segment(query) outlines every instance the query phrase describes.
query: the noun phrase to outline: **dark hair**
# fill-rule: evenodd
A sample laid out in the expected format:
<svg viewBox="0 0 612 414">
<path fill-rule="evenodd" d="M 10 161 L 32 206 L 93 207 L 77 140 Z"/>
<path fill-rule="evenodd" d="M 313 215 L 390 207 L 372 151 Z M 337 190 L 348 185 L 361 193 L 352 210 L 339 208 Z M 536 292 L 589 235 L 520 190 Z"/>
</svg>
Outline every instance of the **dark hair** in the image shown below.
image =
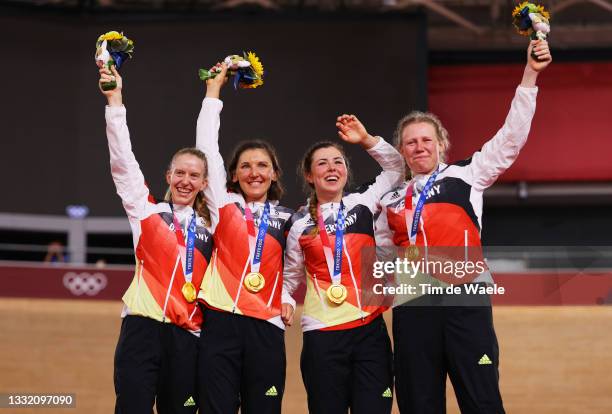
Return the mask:
<svg viewBox="0 0 612 414">
<path fill-rule="evenodd" d="M 281 180 L 282 171 L 274 147 L 266 141 L 258 140 L 250 140 L 239 143 L 234 150 L 229 164 L 227 170 L 227 179 L 226 188 L 230 191 L 243 194 L 239 182 L 234 182 L 233 178 L 236 172 L 238 162 L 241 155 L 246 151 L 255 149 L 259 149 L 265 151 L 271 160 L 273 169 L 276 174 L 276 180 L 273 180 L 270 187 L 267 192 L 267 199 L 272 200 L 280 200 L 284 192 Z"/>
<path fill-rule="evenodd" d="M 204 169 L 203 174 L 203 178 L 208 178 L 208 166 L 206 157 L 204 153 L 198 149 L 193 147 L 189 147 L 187 148 L 183 148 L 177 151 L 172 157 L 168 167 L 167 171 L 171 171 L 172 165 L 177 157 L 184 155 L 191 155 L 196 157 L 203 161 Z M 211 223 L 210 212 L 206 203 L 202 192 L 200 191 L 196 196 L 193 207 L 197 214 L 204 219 L 206 226 L 210 226 Z M 164 201 L 171 202 L 171 191 L 169 186 L 164 197 Z"/>
<path fill-rule="evenodd" d="M 308 182 L 306 179 L 306 175 L 311 172 L 314 153 L 319 149 L 332 147 L 338 150 L 343 156 L 347 170 L 348 177 L 348 181 L 350 181 L 351 173 L 349 160 L 343 147 L 338 143 L 330 141 L 319 141 L 312 145 L 306 152 L 298 168 L 299 168 L 298 174 L 301 174 L 304 180 L 304 188 L 307 193 L 309 193 L 309 200 L 308 209 L 311 217 L 315 224 L 314 228 L 311 234 L 314 235 L 318 234 L 317 217 L 317 213 L 318 199 L 313 184 Z"/>
</svg>

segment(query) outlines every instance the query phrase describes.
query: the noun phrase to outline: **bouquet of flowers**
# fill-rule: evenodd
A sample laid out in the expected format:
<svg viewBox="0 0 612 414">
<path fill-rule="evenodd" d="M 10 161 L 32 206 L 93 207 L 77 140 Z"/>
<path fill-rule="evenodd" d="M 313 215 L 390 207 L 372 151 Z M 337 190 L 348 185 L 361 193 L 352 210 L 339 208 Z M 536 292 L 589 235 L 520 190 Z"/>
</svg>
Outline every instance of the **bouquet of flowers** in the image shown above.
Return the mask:
<svg viewBox="0 0 612 414">
<path fill-rule="evenodd" d="M 224 60 L 228 67 L 228 72 L 230 76 L 234 76 L 233 84 L 235 89 L 239 88 L 246 89 L 255 88 L 263 84 L 264 67 L 261 62 L 254 52 L 243 53 L 243 56 L 237 55 L 229 55 Z M 221 65 L 215 65 L 209 70 L 199 69 L 199 76 L 201 80 L 205 81 L 214 77 L 221 72 Z"/>
<path fill-rule="evenodd" d="M 115 31 L 111 31 L 99 36 L 96 43 L 95 61 L 98 67 L 101 68 L 105 66 L 110 70 L 110 69 L 113 64 L 118 70 L 124 62 L 129 58 L 131 58 L 134 49 L 134 45 L 133 41 L 129 39 L 121 33 Z M 111 90 L 117 87 L 115 80 L 102 84 L 102 90 Z"/>
<path fill-rule="evenodd" d="M 550 16 L 549 12 L 545 10 L 543 6 L 527 2 L 524 2 L 515 7 L 512 13 L 513 23 L 519 33 L 523 35 L 528 36 L 533 40 L 546 40 L 549 32 L 550 32 L 550 26 L 549 22 Z"/>
</svg>

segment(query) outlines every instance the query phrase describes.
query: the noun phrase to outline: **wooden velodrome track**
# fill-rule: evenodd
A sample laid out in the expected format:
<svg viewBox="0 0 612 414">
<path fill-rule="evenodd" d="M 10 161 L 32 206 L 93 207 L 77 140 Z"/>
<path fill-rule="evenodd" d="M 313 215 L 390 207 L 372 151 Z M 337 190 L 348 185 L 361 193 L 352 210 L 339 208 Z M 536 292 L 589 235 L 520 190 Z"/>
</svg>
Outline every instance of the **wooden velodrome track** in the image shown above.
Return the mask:
<svg viewBox="0 0 612 414">
<path fill-rule="evenodd" d="M 612 341 L 612 307 L 498 307 L 494 310 L 501 355 L 501 386 L 507 412 L 532 414 L 561 413 L 612 413 L 612 359 L 610 352 Z M 119 330 L 120 302 L 65 300 L 0 299 L 0 393 L 19 392 L 62 393 L 76 393 L 77 409 L 53 409 L 52 413 L 111 413 L 115 404 L 112 379 L 114 350 Z M 299 371 L 299 355 L 301 347 L 301 334 L 298 326 L 288 330 L 286 339 L 288 362 L 286 389 L 283 405 L 285 413 L 307 413 L 305 394 Z M 459 413 L 449 384 L 447 402 L 450 413 Z M 40 413 L 42 409 L 0 409 L 0 413 Z"/>
</svg>

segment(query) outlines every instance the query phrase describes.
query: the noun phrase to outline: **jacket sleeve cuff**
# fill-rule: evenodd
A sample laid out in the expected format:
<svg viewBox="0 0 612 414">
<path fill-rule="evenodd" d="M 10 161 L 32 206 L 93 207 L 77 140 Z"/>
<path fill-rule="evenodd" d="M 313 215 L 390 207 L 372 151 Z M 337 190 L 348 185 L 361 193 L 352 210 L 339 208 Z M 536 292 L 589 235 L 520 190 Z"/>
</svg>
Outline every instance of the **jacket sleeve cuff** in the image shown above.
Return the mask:
<svg viewBox="0 0 612 414">
<path fill-rule="evenodd" d="M 284 303 L 290 304 L 293 308 L 295 311 L 296 307 L 296 302 L 294 298 L 288 293 L 283 291 L 282 293 L 282 297 L 281 301 L 284 305 Z"/>
<path fill-rule="evenodd" d="M 205 104 L 210 107 L 215 109 L 220 112 L 221 111 L 223 107 L 223 103 L 220 99 L 216 98 L 209 97 L 205 97 L 203 101 L 203 104 Z"/>
<path fill-rule="evenodd" d="M 523 93 L 536 96 L 538 91 L 538 86 L 528 87 L 523 86 L 519 85 L 520 86 L 517 86 L 516 94 Z"/>
<path fill-rule="evenodd" d="M 118 106 L 112 106 L 106 105 L 105 108 L 105 113 L 106 121 L 109 122 L 117 121 L 118 117 L 120 119 L 126 115 L 126 108 L 124 105 Z"/>
<path fill-rule="evenodd" d="M 379 138 L 378 142 L 372 147 L 366 150 L 370 155 L 373 155 L 378 153 L 382 147 L 383 147 L 388 143 L 382 137 L 378 136 L 375 137 Z"/>
</svg>

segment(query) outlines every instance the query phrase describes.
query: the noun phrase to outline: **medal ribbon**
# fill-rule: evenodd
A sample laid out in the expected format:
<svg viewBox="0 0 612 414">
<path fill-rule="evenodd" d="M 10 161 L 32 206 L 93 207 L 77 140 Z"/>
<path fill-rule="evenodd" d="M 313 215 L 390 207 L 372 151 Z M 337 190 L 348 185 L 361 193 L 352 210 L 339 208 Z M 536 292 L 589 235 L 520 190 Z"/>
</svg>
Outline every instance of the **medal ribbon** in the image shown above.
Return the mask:
<svg viewBox="0 0 612 414">
<path fill-rule="evenodd" d="M 416 238 L 417 234 L 423 207 L 426 200 L 427 194 L 431 188 L 439 172 L 438 167 L 435 172 L 429 178 L 419 196 L 412 218 L 412 222 L 410 223 L 408 212 L 408 206 L 412 206 L 413 188 L 416 182 L 408 186 L 405 199 L 405 218 L 409 239 L 410 245 L 416 245 Z"/>
<path fill-rule="evenodd" d="M 250 253 L 252 254 L 251 267 L 251 272 L 259 272 L 265 239 L 268 226 L 268 221 L 270 210 L 270 204 L 266 200 L 257 233 L 255 231 L 254 217 L 252 212 L 248 205 L 245 202 L 245 216 L 246 220 Z"/>
<path fill-rule="evenodd" d="M 320 207 L 320 206 L 317 207 L 318 219 L 318 226 L 328 270 L 333 284 L 340 284 L 341 278 L 342 255 L 343 247 L 343 239 L 345 222 L 344 211 L 344 203 L 341 201 L 335 224 L 335 245 L 333 255 L 330 241 L 326 231 L 324 222 Z"/>
<path fill-rule="evenodd" d="M 186 242 L 181 226 L 174 212 L 172 204 L 170 204 L 175 232 L 179 245 L 186 248 L 185 271 L 185 282 L 192 282 L 193 272 L 194 256 L 195 244 L 196 222 L 195 209 L 193 212 L 191 220 L 188 229 Z"/>
</svg>

